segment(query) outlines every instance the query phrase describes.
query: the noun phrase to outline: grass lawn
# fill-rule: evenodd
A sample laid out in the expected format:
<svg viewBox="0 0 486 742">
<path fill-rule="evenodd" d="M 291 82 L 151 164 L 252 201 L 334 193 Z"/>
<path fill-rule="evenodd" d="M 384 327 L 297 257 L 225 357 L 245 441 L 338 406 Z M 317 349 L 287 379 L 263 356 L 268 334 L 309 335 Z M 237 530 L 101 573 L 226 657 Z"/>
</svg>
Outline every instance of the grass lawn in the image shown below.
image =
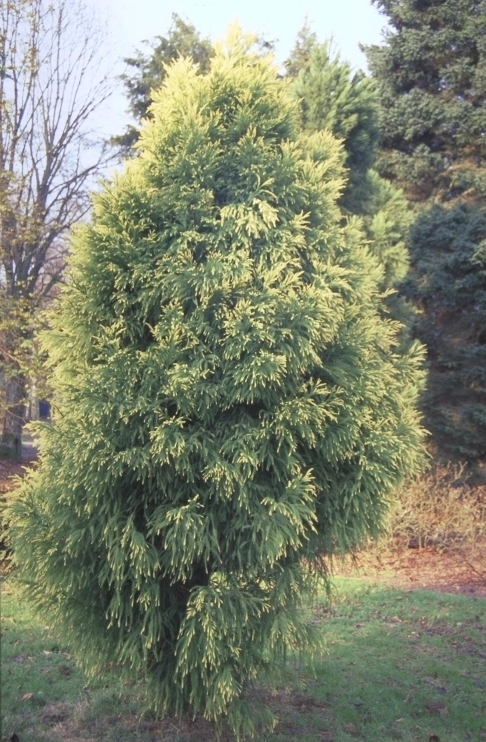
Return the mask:
<svg viewBox="0 0 486 742">
<path fill-rule="evenodd" d="M 295 684 L 267 698 L 280 721 L 273 735 L 261 735 L 258 742 L 348 742 L 359 739 L 374 742 L 397 740 L 424 742 L 486 742 L 486 599 L 417 591 L 400 591 L 350 578 L 337 579 L 334 599 L 331 605 L 322 600 L 313 609 L 326 634 L 328 647 L 325 657 L 317 658 L 314 670 L 296 665 L 292 668 Z M 2 742 L 95 742 L 207 742 L 215 738 L 210 725 L 200 721 L 182 722 L 139 715 L 143 706 L 137 686 L 121 686 L 113 675 L 87 681 L 54 633 L 19 602 L 15 581 L 9 577 L 2 586 Z"/>
</svg>

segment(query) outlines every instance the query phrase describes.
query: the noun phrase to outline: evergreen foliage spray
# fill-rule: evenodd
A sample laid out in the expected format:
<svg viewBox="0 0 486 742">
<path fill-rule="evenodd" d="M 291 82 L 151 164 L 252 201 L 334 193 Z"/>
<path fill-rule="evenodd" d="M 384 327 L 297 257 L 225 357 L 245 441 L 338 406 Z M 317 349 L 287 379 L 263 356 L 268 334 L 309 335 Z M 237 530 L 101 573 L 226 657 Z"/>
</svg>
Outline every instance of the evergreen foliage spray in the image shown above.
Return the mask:
<svg viewBox="0 0 486 742">
<path fill-rule="evenodd" d="M 350 549 L 379 529 L 390 492 L 420 465 L 422 432 L 415 406 L 420 379 L 420 351 L 398 352 L 396 325 L 380 315 L 382 270 L 353 225 L 343 226 L 337 200 L 343 186 L 341 147 L 330 134 L 319 133 L 300 139 L 297 112 L 270 59 L 253 54 L 237 30 L 213 57 L 210 72 L 202 77 L 187 59 L 175 62 L 153 104 L 153 116 L 142 134 L 139 157 L 96 198 L 92 222 L 75 233 L 70 275 L 48 343 L 57 388 L 55 425 L 43 430 L 41 464 L 24 485 L 11 517 L 16 557 L 34 604 L 56 624 L 84 667 L 93 673 L 109 662 L 146 681 L 153 707 L 159 712 L 200 714 L 217 722 L 226 717 L 238 736 L 251 733 L 257 720 L 245 694 L 256 679 L 284 662 L 288 650 L 312 648 L 320 641 L 302 606 L 321 554 Z"/>
</svg>

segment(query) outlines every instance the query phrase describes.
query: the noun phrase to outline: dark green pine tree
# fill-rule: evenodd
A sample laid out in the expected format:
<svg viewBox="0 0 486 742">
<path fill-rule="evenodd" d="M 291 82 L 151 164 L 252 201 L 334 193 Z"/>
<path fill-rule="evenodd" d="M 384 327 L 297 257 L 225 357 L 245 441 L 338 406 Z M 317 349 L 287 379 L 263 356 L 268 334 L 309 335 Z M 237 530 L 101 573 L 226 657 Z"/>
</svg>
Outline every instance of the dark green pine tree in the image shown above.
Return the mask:
<svg viewBox="0 0 486 742">
<path fill-rule="evenodd" d="M 255 728 L 255 703 L 246 701 L 253 682 L 281 667 L 288 651 L 315 648 L 320 638 L 302 607 L 324 554 L 348 550 L 379 531 L 391 492 L 422 464 L 422 433 L 415 405 L 421 380 L 419 349 L 397 353 L 397 324 L 380 318 L 382 267 L 363 243 L 361 231 L 343 222 L 336 202 L 343 184 L 340 145 L 326 132 L 300 139 L 297 112 L 269 57 L 252 53 L 236 29 L 212 59 L 210 72 L 202 77 L 187 59 L 171 67 L 140 140 L 140 156 L 96 198 L 92 223 L 78 230 L 73 243 L 70 275 L 48 341 L 57 392 L 55 425 L 43 429 L 40 466 L 25 482 L 10 517 L 15 555 L 31 601 L 57 626 L 84 668 L 95 673 L 109 662 L 146 682 L 151 703 L 158 712 L 201 714 L 218 722 L 225 717 L 240 737 Z"/>
<path fill-rule="evenodd" d="M 417 216 L 410 232 L 411 255 L 413 263 L 413 270 L 402 286 L 402 292 L 421 309 L 416 320 L 416 333 L 427 347 L 429 362 L 429 381 L 423 400 L 427 428 L 433 433 L 433 451 L 441 458 L 466 460 L 476 465 L 486 458 L 486 250 L 486 209 L 460 202 L 450 209 L 436 204 Z"/>
<path fill-rule="evenodd" d="M 384 136 L 378 166 L 380 173 L 402 187 L 416 206 L 416 221 L 410 233 L 409 244 L 413 269 L 404 286 L 404 295 L 414 300 L 421 310 L 417 325 L 417 336 L 427 344 L 430 370 L 428 394 L 423 399 L 427 427 L 432 431 L 434 447 L 439 456 L 473 461 L 486 458 L 486 379 L 483 368 L 486 349 L 484 326 L 486 311 L 486 283 L 481 245 L 486 236 L 486 211 L 484 204 L 486 181 L 486 4 L 483 0 L 374 0 L 391 25 L 385 45 L 366 48 L 370 67 L 380 95 Z"/>
<path fill-rule="evenodd" d="M 486 195 L 486 176 L 483 162 L 486 154 L 486 4 L 483 0 L 372 0 L 386 17 L 390 28 L 384 45 L 365 47 L 372 76 L 378 84 L 383 112 L 383 143 L 379 172 L 404 187 L 409 198 L 421 202 L 428 199 L 448 201 L 462 193 Z"/>
</svg>

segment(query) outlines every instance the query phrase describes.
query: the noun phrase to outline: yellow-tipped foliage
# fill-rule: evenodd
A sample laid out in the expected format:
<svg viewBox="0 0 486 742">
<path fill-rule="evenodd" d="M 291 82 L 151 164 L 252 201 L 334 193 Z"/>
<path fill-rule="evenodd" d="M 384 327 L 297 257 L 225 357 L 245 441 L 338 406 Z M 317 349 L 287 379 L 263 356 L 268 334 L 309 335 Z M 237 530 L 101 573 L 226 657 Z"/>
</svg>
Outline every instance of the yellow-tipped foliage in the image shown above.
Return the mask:
<svg viewBox="0 0 486 742">
<path fill-rule="evenodd" d="M 153 707 L 160 712 L 201 714 L 218 722 L 225 717 L 240 736 L 251 732 L 258 720 L 271 723 L 269 714 L 249 715 L 245 695 L 250 685 L 282 664 L 289 651 L 304 651 L 320 641 L 301 606 L 314 578 L 312 566 L 323 552 L 351 549 L 379 529 L 390 491 L 420 466 L 422 433 L 415 407 L 421 376 L 419 351 L 400 354 L 396 325 L 380 318 L 382 267 L 361 242 L 359 230 L 343 226 L 336 200 L 344 183 L 339 145 L 328 133 L 299 138 L 296 111 L 270 59 L 251 54 L 244 39 L 234 33 L 228 45 L 217 50 L 209 73 L 201 77 L 185 59 L 170 68 L 165 86 L 155 96 L 152 119 L 142 135 L 139 156 L 96 198 L 92 223 L 75 234 L 69 280 L 48 340 L 57 392 L 55 425 L 43 431 L 41 464 L 25 483 L 11 518 L 16 557 L 34 603 L 59 626 L 82 665 L 94 673 L 110 661 L 147 682 Z"/>
</svg>

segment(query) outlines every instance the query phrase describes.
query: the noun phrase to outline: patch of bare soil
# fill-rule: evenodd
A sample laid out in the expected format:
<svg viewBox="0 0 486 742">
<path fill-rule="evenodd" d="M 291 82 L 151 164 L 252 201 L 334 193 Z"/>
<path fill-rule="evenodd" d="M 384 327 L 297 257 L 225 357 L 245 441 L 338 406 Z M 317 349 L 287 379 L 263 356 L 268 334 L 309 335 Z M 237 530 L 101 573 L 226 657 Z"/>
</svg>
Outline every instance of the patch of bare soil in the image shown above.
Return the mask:
<svg viewBox="0 0 486 742">
<path fill-rule="evenodd" d="M 415 590 L 427 590 L 468 595 L 478 597 L 486 597 L 486 543 L 476 547 L 472 553 L 464 551 L 459 548 L 444 551 L 431 547 L 413 549 L 401 548 L 381 550 L 375 549 L 359 553 L 354 560 L 348 559 L 336 567 L 335 574 L 373 579 L 393 587 Z"/>
<path fill-rule="evenodd" d="M 41 717 L 43 723 L 42 728 L 25 728 L 21 740 L 27 740 L 33 738 L 47 742 L 96 742 L 101 739 L 119 739 L 115 736 L 118 730 L 124 740 L 128 734 L 130 739 L 142 739 L 148 742 L 158 742 L 162 740 L 180 740 L 180 742 L 189 742 L 197 738 L 201 742 L 214 742 L 214 726 L 209 722 L 202 719 L 180 721 L 175 719 L 146 720 L 129 712 L 110 715 L 93 715 L 88 700 L 76 703 L 69 702 L 48 704 L 43 711 Z M 225 726 L 219 739 L 222 742 L 231 742 L 234 737 Z M 21 739 L 15 735 L 15 739 Z"/>
<path fill-rule="evenodd" d="M 27 467 L 28 468 L 36 464 L 36 459 L 34 455 L 26 457 L 20 462 L 0 459 L 0 496 L 14 489 L 16 485 L 15 477 L 24 475 Z"/>
<path fill-rule="evenodd" d="M 7 461 L 0 459 L 0 494 L 3 494 L 8 491 L 11 490 L 14 485 L 11 478 L 17 475 L 22 475 L 24 470 L 24 464 L 19 462 Z"/>
</svg>

